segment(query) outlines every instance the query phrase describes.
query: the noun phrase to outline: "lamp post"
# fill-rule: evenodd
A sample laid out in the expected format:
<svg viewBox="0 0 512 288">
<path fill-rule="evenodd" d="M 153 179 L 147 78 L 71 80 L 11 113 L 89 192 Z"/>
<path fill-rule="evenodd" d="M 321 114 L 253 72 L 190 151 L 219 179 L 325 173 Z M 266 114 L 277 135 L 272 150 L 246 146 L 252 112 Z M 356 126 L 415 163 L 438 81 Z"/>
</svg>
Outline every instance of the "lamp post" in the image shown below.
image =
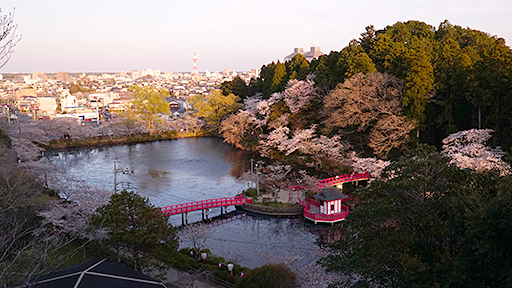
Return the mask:
<svg viewBox="0 0 512 288">
<path fill-rule="evenodd" d="M 234 266 L 234 264 L 230 263 L 228 264 L 227 265 L 228 271 L 230 272 L 231 280 L 233 279 L 232 273 Z"/>
<path fill-rule="evenodd" d="M 256 184 L 257 196 L 259 196 L 259 181 L 258 176 L 259 172 L 258 165 L 256 162 Z"/>
<path fill-rule="evenodd" d="M 207 258 L 207 253 L 203 252 L 205 253 L 201 253 L 201 256 L 203 260 L 203 265 L 205 268 L 205 262 Z"/>
</svg>

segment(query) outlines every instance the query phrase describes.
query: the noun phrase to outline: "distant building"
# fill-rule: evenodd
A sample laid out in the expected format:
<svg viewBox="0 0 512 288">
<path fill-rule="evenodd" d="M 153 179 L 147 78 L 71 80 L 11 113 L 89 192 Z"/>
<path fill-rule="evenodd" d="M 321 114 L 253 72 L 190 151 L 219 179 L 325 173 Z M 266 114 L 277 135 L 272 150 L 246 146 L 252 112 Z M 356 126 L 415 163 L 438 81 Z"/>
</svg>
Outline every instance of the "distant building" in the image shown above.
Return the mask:
<svg viewBox="0 0 512 288">
<path fill-rule="evenodd" d="M 292 60 L 294 56 L 298 54 L 302 54 L 306 59 L 307 61 L 311 62 L 312 60 L 317 58 L 323 55 L 325 55 L 326 54 L 320 51 L 320 47 L 311 47 L 309 52 L 304 52 L 304 48 L 294 48 L 294 52 L 285 57 L 284 60 L 286 62 Z"/>
<path fill-rule="evenodd" d="M 38 105 L 37 107 L 40 114 L 45 115 L 55 115 L 57 107 L 56 100 L 54 97 L 48 96 L 44 96 L 42 97 L 38 97 L 37 100 Z"/>
<path fill-rule="evenodd" d="M 37 106 L 37 98 L 34 96 L 22 96 L 18 99 L 17 100 L 17 105 L 20 111 L 21 110 L 23 112 L 31 111 L 32 107 Z"/>
<path fill-rule="evenodd" d="M 16 98 L 16 101 L 19 101 L 22 97 L 29 96 L 36 97 L 37 95 L 37 90 L 34 88 L 21 88 L 15 91 Z"/>
<path fill-rule="evenodd" d="M 156 77 L 160 76 L 161 72 L 160 69 L 153 70 L 148 68 L 149 69 L 141 70 L 132 70 L 131 75 L 132 80 L 136 80 L 135 79 L 147 76 L 151 76 Z"/>
<path fill-rule="evenodd" d="M 43 72 L 37 71 L 39 72 L 34 72 L 32 75 L 32 79 L 35 80 L 39 81 L 40 80 L 47 80 L 48 78 L 48 76 Z"/>
<path fill-rule="evenodd" d="M 258 78 L 260 73 L 260 70 L 258 69 L 251 69 L 251 74 L 249 75 L 253 78 Z"/>
<path fill-rule="evenodd" d="M 109 104 L 115 101 L 115 99 L 119 98 L 119 93 L 111 92 L 107 93 L 95 93 L 89 94 L 89 100 L 91 108 L 95 108 L 97 107 L 101 108 L 108 107 Z"/>
<path fill-rule="evenodd" d="M 109 110 L 112 111 L 125 111 L 127 107 L 128 108 L 132 106 L 132 101 L 133 99 L 129 97 L 121 97 L 114 100 L 114 101 L 107 105 Z"/>
<path fill-rule="evenodd" d="M 229 69 L 228 68 L 224 68 L 223 71 L 223 76 L 229 76 Z"/>
<path fill-rule="evenodd" d="M 69 81 L 69 73 L 67 72 L 57 72 L 56 76 L 57 80 L 57 81 L 64 82 L 62 83 L 67 82 Z"/>
<path fill-rule="evenodd" d="M 61 107 L 61 111 L 64 112 L 68 113 L 73 111 L 74 110 L 79 106 L 77 100 L 75 96 L 71 95 L 68 93 L 65 94 L 67 95 L 60 100 Z"/>
<path fill-rule="evenodd" d="M 132 70 L 131 75 L 131 79 L 134 79 L 132 80 L 139 78 L 140 76 L 140 72 L 137 70 Z"/>
</svg>

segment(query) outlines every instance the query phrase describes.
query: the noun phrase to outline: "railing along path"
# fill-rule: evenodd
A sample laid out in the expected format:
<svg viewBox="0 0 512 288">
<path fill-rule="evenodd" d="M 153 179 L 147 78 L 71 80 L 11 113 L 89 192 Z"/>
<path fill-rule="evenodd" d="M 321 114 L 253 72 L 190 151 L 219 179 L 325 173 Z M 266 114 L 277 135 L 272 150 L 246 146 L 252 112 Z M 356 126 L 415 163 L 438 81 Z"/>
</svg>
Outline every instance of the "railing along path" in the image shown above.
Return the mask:
<svg viewBox="0 0 512 288">
<path fill-rule="evenodd" d="M 317 182 L 313 188 L 313 191 L 316 192 L 330 186 L 334 186 L 334 185 L 357 181 L 368 180 L 370 179 L 370 175 L 367 173 L 355 173 L 351 174 L 341 175 L 335 177 L 327 178 Z M 290 186 L 289 189 L 296 190 L 303 190 L 308 188 L 308 185 L 304 186 L 298 185 Z"/>
</svg>

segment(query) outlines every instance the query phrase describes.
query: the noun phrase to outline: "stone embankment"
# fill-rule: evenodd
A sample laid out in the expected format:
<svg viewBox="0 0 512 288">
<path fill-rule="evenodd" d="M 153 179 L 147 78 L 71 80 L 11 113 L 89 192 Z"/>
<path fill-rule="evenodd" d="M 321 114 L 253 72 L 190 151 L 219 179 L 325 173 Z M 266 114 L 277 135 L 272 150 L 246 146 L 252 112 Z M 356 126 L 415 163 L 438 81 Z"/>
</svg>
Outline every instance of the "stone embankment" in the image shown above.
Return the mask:
<svg viewBox="0 0 512 288">
<path fill-rule="evenodd" d="M 280 208 L 271 207 L 267 207 L 259 205 L 251 204 L 245 204 L 241 206 L 237 206 L 237 210 L 241 210 L 253 213 L 272 216 L 299 216 L 303 215 L 303 207 Z"/>
</svg>

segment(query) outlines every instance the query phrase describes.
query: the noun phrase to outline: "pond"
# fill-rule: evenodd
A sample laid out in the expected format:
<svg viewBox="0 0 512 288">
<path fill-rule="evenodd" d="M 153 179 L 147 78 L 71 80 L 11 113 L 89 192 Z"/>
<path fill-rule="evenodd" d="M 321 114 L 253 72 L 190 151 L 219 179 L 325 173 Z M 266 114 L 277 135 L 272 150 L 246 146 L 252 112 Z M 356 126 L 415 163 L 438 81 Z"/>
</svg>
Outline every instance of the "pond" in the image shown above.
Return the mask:
<svg viewBox="0 0 512 288">
<path fill-rule="evenodd" d="M 199 200 L 234 196 L 248 187 L 248 183 L 239 181 L 238 177 L 250 168 L 251 154 L 235 148 L 214 137 L 201 137 L 98 148 L 88 148 L 47 153 L 48 161 L 61 167 L 72 177 L 84 180 L 90 185 L 114 191 L 114 177 L 119 191 L 123 189 L 138 191 L 140 195 L 149 198 L 151 203 L 159 207 Z M 214 254 L 236 262 L 251 269 L 270 262 L 291 259 L 296 263 L 312 263 L 326 252 L 320 244 L 333 235 L 329 234 L 326 229 L 307 224 L 297 219 L 283 219 L 240 214 L 232 218 L 208 225 L 206 246 Z M 201 211 L 189 212 L 188 219 L 190 223 L 202 220 Z M 181 226 L 181 215 L 173 215 L 170 220 L 176 226 Z M 220 208 L 210 211 L 210 217 L 220 215 Z M 182 246 L 191 244 L 183 240 Z M 228 212 L 233 211 L 235 207 L 229 207 Z M 118 173 L 114 173 L 114 166 L 118 169 Z"/>
</svg>

